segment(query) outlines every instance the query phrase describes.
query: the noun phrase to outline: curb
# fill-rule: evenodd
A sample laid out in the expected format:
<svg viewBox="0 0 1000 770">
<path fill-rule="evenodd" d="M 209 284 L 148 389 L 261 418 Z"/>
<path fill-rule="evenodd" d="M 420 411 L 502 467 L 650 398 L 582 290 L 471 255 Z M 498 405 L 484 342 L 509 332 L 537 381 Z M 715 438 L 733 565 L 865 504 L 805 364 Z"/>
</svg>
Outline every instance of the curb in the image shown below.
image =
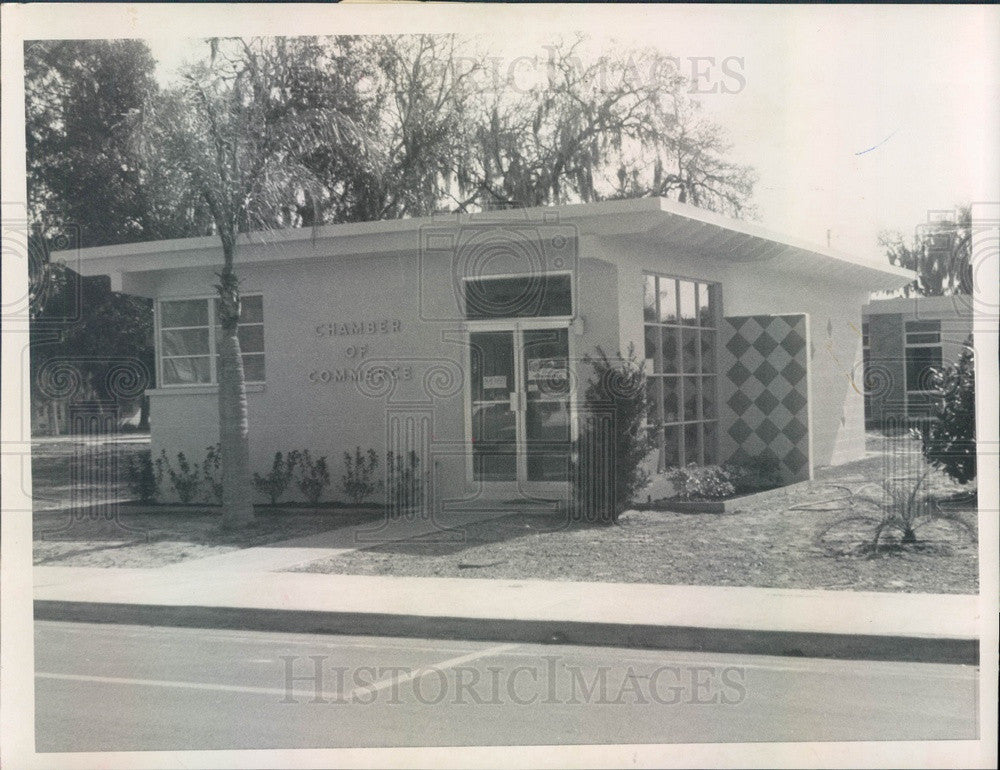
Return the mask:
<svg viewBox="0 0 1000 770">
<path fill-rule="evenodd" d="M 597 646 L 816 658 L 979 665 L 979 642 L 975 639 L 931 637 L 838 634 L 834 633 L 756 630 L 594 622 L 504 619 L 257 608 L 133 604 L 36 600 L 34 604 L 34 620 L 125 624 L 304 633 Z"/>
</svg>

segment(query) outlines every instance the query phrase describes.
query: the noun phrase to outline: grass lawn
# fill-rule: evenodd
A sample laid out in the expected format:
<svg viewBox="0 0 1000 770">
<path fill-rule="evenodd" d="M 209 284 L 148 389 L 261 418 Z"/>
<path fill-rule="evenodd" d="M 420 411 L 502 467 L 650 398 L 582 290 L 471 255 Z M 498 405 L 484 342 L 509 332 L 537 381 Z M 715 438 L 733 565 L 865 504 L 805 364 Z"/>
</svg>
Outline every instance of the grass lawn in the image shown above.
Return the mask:
<svg viewBox="0 0 1000 770">
<path fill-rule="evenodd" d="M 516 514 L 466 527 L 463 542 L 437 542 L 431 537 L 384 544 L 306 565 L 303 571 L 346 574 L 562 580 L 946 593 L 976 593 L 978 589 L 977 546 L 966 533 L 947 525 L 935 522 L 919 532 L 920 543 L 903 549 L 891 548 L 873 557 L 856 550 L 834 549 L 817 543 L 817 534 L 828 524 L 851 513 L 843 500 L 844 487 L 855 490 L 884 476 L 885 451 L 898 461 L 912 458 L 913 445 L 907 439 L 889 444 L 881 436 L 870 436 L 868 457 L 861 461 L 819 471 L 815 481 L 786 488 L 726 514 L 685 514 L 630 510 L 615 527 L 571 525 L 556 517 Z M 966 491 L 935 471 L 930 478 L 929 491 L 974 524 L 977 507 Z M 858 544 L 868 535 L 862 526 L 840 528 Z"/>
</svg>

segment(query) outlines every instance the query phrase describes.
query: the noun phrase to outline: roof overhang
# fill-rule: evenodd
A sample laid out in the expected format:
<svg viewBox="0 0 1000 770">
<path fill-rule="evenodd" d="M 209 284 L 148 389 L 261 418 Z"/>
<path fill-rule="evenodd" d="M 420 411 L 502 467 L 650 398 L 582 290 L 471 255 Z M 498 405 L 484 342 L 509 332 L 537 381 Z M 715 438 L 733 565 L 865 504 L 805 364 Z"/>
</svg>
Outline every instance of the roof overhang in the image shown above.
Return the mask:
<svg viewBox="0 0 1000 770">
<path fill-rule="evenodd" d="M 708 259 L 729 262 L 766 262 L 770 268 L 827 281 L 844 282 L 873 290 L 898 288 L 913 280 L 913 272 L 785 237 L 758 226 L 662 198 L 637 199 L 466 214 L 451 214 L 409 219 L 327 225 L 319 227 L 256 232 L 239 236 L 239 263 L 271 262 L 298 259 L 329 259 L 352 256 L 418 253 L 429 233 L 465 227 L 534 227 L 567 224 L 580 235 L 642 239 L 672 246 Z M 217 267 L 222 261 L 220 242 L 216 235 L 54 252 L 51 257 L 69 265 L 84 275 L 111 275 L 113 284 L 122 274 L 197 267 Z"/>
<path fill-rule="evenodd" d="M 954 294 L 942 296 L 926 296 L 896 297 L 874 300 L 862 307 L 862 316 L 890 314 L 903 314 L 915 318 L 945 316 L 957 318 L 967 317 L 971 319 L 974 314 L 974 297 L 964 294 Z"/>
</svg>

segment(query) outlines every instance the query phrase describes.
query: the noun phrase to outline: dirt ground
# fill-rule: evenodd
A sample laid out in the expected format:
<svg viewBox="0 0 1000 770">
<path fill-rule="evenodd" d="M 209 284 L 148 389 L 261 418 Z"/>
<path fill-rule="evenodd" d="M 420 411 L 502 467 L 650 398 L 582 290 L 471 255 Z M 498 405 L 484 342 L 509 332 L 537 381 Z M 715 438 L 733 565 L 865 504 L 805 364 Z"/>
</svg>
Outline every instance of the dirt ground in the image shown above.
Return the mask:
<svg viewBox="0 0 1000 770">
<path fill-rule="evenodd" d="M 34 519 L 34 564 L 47 566 L 102 567 L 153 567 L 281 541 L 370 521 L 381 514 L 370 509 L 358 510 L 349 508 L 315 511 L 308 509 L 259 509 L 253 525 L 235 533 L 220 530 L 221 515 L 218 509 L 193 507 L 188 509 L 121 506 L 109 516 L 74 515 L 69 512 L 36 512 Z"/>
<path fill-rule="evenodd" d="M 153 567 L 280 541 L 369 521 L 381 515 L 378 510 L 345 508 L 258 507 L 256 520 L 251 526 L 238 532 L 225 532 L 220 529 L 221 517 L 220 508 L 206 505 L 178 506 L 140 506 L 121 502 L 129 497 L 124 485 L 117 479 L 129 456 L 149 449 L 148 438 L 129 436 L 117 441 L 42 440 L 33 445 L 32 466 L 34 564 L 51 566 Z M 91 473 L 88 485 L 74 483 L 73 468 L 83 457 Z"/>
<path fill-rule="evenodd" d="M 466 527 L 459 538 L 431 536 L 377 546 L 309 564 L 303 569 L 321 573 L 658 583 L 946 593 L 978 592 L 977 546 L 966 532 L 949 524 L 932 523 L 920 530 L 917 545 L 886 549 L 874 556 L 859 548 L 870 535 L 870 527 L 854 522 L 834 528 L 835 539 L 818 542 L 819 531 L 855 512 L 844 493 L 879 492 L 878 480 L 915 474 L 921 467 L 913 442 L 872 435 L 865 460 L 816 472 L 816 481 L 795 485 L 750 500 L 726 514 L 686 514 L 629 510 L 614 527 L 571 525 L 564 518 L 520 513 Z M 73 447 L 45 445 L 34 457 L 34 563 L 65 566 L 155 567 L 362 523 L 382 514 L 372 509 L 259 508 L 256 522 L 237 534 L 220 531 L 220 510 L 208 506 L 174 507 L 99 506 L 86 509 L 66 505 L 81 494 L 68 477 Z M 974 490 L 963 489 L 936 471 L 928 478 L 927 492 L 974 525 L 976 513 Z M 109 482 L 102 490 L 84 490 L 89 501 L 121 499 L 122 490 Z M 140 443 L 127 446 L 124 451 L 142 451 Z"/>
<path fill-rule="evenodd" d="M 425 576 L 743 586 L 940 593 L 976 593 L 978 589 L 978 547 L 966 531 L 947 523 L 931 523 L 919 531 L 920 543 L 900 549 L 890 547 L 873 556 L 859 548 L 843 549 L 845 539 L 859 547 L 871 535 L 866 525 L 848 524 L 833 530 L 841 536 L 837 548 L 816 540 L 820 530 L 852 513 L 844 489 L 856 491 L 890 474 L 894 477 L 913 468 L 912 445 L 872 437 L 867 459 L 819 472 L 815 481 L 789 487 L 726 514 L 686 514 L 630 510 L 614 527 L 570 525 L 558 518 L 519 514 L 466 527 L 462 542 L 435 542 L 433 536 L 386 544 L 307 565 L 305 571 L 346 574 Z M 929 492 L 974 526 L 976 515 L 974 496 L 935 471 L 929 478 Z M 897 456 L 899 448 L 909 450 L 904 458 Z"/>
</svg>

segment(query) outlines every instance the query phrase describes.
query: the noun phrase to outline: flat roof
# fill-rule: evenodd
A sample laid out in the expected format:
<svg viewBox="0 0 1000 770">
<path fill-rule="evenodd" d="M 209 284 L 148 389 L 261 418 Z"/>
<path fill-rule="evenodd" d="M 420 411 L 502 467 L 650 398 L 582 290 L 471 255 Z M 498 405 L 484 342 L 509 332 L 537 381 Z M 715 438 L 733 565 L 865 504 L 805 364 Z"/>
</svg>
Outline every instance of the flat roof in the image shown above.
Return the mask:
<svg viewBox="0 0 1000 770">
<path fill-rule="evenodd" d="M 636 237 L 657 242 L 682 244 L 686 250 L 713 259 L 741 262 L 777 261 L 779 267 L 821 278 L 865 285 L 873 290 L 899 287 L 914 279 L 914 272 L 782 235 L 756 224 L 735 219 L 668 199 L 658 197 L 492 211 L 470 214 L 442 214 L 425 217 L 327 225 L 255 232 L 240 235 L 238 242 L 244 253 L 239 258 L 243 263 L 415 251 L 419 250 L 425 232 L 470 225 L 527 226 L 570 223 L 583 235 Z M 52 258 L 67 263 L 85 275 L 118 274 L 198 266 L 217 266 L 221 261 L 221 246 L 217 235 L 144 242 L 52 252 Z"/>
<path fill-rule="evenodd" d="M 974 297 L 964 294 L 956 294 L 941 296 L 927 296 L 897 297 L 873 300 L 862 307 L 862 314 L 866 316 L 888 314 L 902 314 L 916 318 L 921 316 L 936 315 L 971 319 L 974 314 Z"/>
</svg>

